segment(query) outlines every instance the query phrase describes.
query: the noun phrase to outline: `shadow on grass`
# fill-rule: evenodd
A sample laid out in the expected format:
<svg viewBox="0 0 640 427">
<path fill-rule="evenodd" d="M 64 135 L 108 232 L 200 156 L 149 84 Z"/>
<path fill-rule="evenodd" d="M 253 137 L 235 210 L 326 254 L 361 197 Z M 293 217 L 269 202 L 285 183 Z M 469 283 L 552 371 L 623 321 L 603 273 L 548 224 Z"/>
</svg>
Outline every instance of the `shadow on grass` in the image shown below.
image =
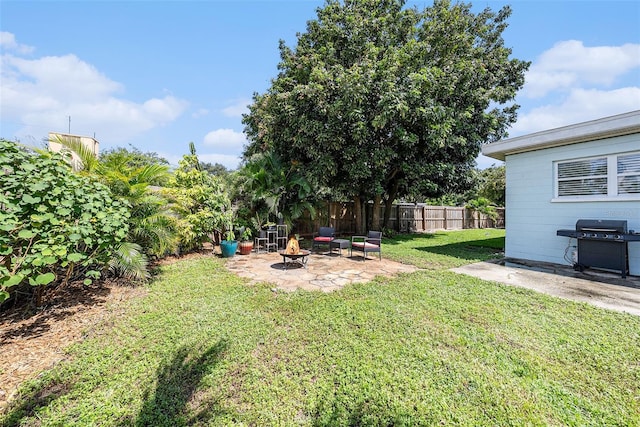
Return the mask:
<svg viewBox="0 0 640 427">
<path fill-rule="evenodd" d="M 52 402 L 68 393 L 72 386 L 68 383 L 60 383 L 51 381 L 46 383 L 35 386 L 28 391 L 22 393 L 19 398 L 10 405 L 5 413 L 0 412 L 0 425 L 10 427 L 23 425 L 23 419 L 32 415 L 39 409 L 45 407 Z"/>
<path fill-rule="evenodd" d="M 193 356 L 194 350 L 186 347 L 181 347 L 170 361 L 159 368 L 157 376 L 157 383 L 154 391 L 146 393 L 143 405 L 133 425 L 140 427 L 145 426 L 186 426 L 197 422 L 201 422 L 226 413 L 218 403 L 205 395 L 201 396 L 197 393 L 200 382 L 219 362 L 228 344 L 225 340 L 221 340 L 198 357 Z"/>
</svg>

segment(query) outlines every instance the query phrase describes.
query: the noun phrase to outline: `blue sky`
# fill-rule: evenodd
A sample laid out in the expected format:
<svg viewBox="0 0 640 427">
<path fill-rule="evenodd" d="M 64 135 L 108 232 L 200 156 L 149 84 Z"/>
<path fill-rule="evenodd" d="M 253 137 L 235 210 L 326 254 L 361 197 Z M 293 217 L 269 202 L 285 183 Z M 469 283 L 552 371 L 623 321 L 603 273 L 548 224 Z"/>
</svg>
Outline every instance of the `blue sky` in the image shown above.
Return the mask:
<svg viewBox="0 0 640 427">
<path fill-rule="evenodd" d="M 101 150 L 132 145 L 144 151 L 154 151 L 176 165 L 192 140 L 202 161 L 219 162 L 232 169 L 237 167 L 245 140 L 241 117 L 254 92 L 264 93 L 277 73 L 279 39 L 285 40 L 288 46 L 295 47 L 296 33 L 305 31 L 307 21 L 316 18 L 316 11 L 325 1 L 264 0 L 260 1 L 56 1 L 0 0 L 0 137 L 39 147 L 49 131 L 68 132 L 75 134 L 94 136 L 99 140 Z M 514 9 L 503 37 L 517 59 L 533 61 L 524 88 L 515 100 L 521 105 L 518 122 L 510 129 L 510 137 L 640 109 L 640 1 L 498 1 L 471 1 L 476 12 L 488 7 L 496 11 L 507 3 Z M 478 158 L 480 168 L 497 162 L 493 159 Z M 431 1 L 411 2 L 407 5 L 428 6 Z"/>
</svg>

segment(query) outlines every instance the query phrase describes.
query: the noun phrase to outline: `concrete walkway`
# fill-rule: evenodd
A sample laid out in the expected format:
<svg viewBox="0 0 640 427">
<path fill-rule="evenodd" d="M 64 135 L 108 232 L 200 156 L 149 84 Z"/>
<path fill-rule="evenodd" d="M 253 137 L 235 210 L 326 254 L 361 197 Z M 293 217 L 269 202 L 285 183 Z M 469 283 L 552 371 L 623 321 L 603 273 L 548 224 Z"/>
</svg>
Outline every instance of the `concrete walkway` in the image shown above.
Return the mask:
<svg viewBox="0 0 640 427">
<path fill-rule="evenodd" d="M 353 258 L 348 257 L 348 250 L 342 250 L 342 257 L 336 253 L 320 252 L 310 253 L 306 268 L 288 263 L 286 271 L 283 262 L 282 256 L 275 252 L 264 254 L 237 255 L 226 260 L 226 267 L 241 277 L 250 278 L 252 283 L 264 282 L 273 283 L 277 289 L 288 291 L 299 289 L 329 292 L 340 289 L 349 284 L 367 282 L 378 276 L 391 276 L 399 273 L 412 272 L 418 270 L 414 266 L 400 263 L 385 259 L 379 260 L 378 256 L 369 255 L 364 262 L 362 256 L 354 254 Z"/>
<path fill-rule="evenodd" d="M 576 272 L 570 267 L 544 263 L 530 263 L 526 264 L 512 263 L 480 262 L 452 269 L 452 271 L 488 280 L 535 290 L 547 294 L 562 298 L 589 303 L 602 308 L 628 313 L 640 316 L 640 278 L 634 276 L 621 279 L 619 274 L 590 270 L 583 272 Z"/>
</svg>

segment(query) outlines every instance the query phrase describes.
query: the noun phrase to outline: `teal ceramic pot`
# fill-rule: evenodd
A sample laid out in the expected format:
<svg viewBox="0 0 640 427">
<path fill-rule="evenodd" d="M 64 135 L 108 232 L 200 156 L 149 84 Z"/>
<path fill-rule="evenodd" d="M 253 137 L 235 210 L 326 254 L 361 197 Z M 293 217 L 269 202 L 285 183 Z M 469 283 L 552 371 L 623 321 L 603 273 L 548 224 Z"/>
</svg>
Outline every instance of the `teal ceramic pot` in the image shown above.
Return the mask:
<svg viewBox="0 0 640 427">
<path fill-rule="evenodd" d="M 220 243 L 222 255 L 224 257 L 230 257 L 234 256 L 237 250 L 238 245 L 238 241 L 234 240 L 235 241 L 230 241 L 224 240 L 220 242 Z"/>
</svg>

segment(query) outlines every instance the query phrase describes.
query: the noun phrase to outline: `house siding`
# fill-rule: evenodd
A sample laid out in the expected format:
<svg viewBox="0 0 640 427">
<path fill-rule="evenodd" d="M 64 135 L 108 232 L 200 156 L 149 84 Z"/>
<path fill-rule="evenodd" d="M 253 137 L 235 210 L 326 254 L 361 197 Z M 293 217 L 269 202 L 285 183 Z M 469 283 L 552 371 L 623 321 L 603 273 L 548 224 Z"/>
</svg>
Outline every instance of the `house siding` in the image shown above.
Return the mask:
<svg viewBox="0 0 640 427">
<path fill-rule="evenodd" d="M 608 219 L 627 220 L 629 229 L 640 231 L 640 200 L 630 201 L 613 200 L 570 202 L 554 202 L 554 173 L 553 166 L 555 161 L 636 151 L 640 150 L 640 133 L 526 152 L 506 156 L 506 234 L 505 253 L 506 257 L 549 262 L 568 265 L 572 264 L 564 259 L 565 250 L 570 241 L 572 245 L 576 244 L 575 239 L 556 236 L 556 229 L 574 229 L 577 219 Z M 640 243 L 628 243 L 630 275 L 640 275 Z M 570 260 L 571 248 L 567 253 Z"/>
</svg>

